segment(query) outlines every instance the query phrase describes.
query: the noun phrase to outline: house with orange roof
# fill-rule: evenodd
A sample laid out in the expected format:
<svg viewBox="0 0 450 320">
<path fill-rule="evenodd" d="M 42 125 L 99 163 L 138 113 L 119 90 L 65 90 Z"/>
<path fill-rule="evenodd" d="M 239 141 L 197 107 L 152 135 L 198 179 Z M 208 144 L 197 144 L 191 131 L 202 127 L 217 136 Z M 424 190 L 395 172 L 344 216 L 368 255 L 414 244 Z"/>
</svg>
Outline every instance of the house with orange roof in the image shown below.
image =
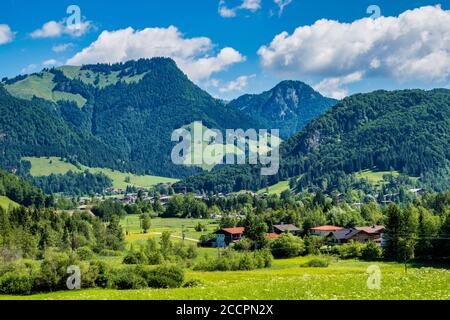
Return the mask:
<svg viewBox="0 0 450 320">
<path fill-rule="evenodd" d="M 323 236 L 327 236 L 332 232 L 343 230 L 344 228 L 331 225 L 327 225 L 323 226 L 320 226 L 312 228 L 310 228 L 310 231 L 312 235 Z"/>
<path fill-rule="evenodd" d="M 225 242 L 227 246 L 231 243 L 236 242 L 242 239 L 245 229 L 244 227 L 236 227 L 234 228 L 224 228 L 219 230 L 214 233 L 217 234 L 223 234 L 225 237 Z"/>
</svg>

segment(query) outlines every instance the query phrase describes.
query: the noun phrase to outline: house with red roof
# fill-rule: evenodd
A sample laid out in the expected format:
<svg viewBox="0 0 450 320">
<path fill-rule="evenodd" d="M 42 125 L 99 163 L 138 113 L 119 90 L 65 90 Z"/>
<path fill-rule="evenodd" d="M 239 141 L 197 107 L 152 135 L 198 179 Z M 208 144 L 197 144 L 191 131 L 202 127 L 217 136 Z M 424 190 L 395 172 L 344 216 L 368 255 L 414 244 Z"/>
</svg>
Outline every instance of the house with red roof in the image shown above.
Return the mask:
<svg viewBox="0 0 450 320">
<path fill-rule="evenodd" d="M 225 243 L 227 246 L 231 244 L 239 241 L 243 238 L 245 230 L 245 228 L 243 227 L 237 227 L 233 228 L 224 228 L 219 230 L 215 232 L 216 236 L 218 234 L 224 235 L 225 239 Z M 280 237 L 280 234 L 274 233 L 267 233 L 265 236 L 267 239 L 272 240 L 277 238 Z"/>
<path fill-rule="evenodd" d="M 268 239 L 275 239 L 280 237 L 280 234 L 274 233 L 268 233 L 264 236 Z"/>
<path fill-rule="evenodd" d="M 231 243 L 236 242 L 242 239 L 245 229 L 244 227 L 236 227 L 234 228 L 224 228 L 219 230 L 214 233 L 217 234 L 223 234 L 225 237 L 225 242 L 227 246 Z"/>
<path fill-rule="evenodd" d="M 336 230 L 328 231 L 324 231 L 331 228 L 321 228 L 322 233 L 331 243 L 336 244 L 343 244 L 347 243 L 351 241 L 356 241 L 361 243 L 365 243 L 371 241 L 375 241 L 378 245 L 382 245 L 381 244 L 382 233 L 384 232 L 384 226 L 365 226 L 361 227 L 357 227 L 344 229 L 345 228 L 340 228 Z"/>
</svg>

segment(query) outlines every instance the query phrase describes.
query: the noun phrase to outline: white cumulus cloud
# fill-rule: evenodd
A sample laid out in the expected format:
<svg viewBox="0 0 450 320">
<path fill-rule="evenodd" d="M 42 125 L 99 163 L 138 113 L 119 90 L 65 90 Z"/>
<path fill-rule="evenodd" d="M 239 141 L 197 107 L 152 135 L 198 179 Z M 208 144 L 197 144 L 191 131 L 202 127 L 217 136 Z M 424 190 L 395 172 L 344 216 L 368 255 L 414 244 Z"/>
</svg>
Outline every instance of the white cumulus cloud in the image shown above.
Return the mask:
<svg viewBox="0 0 450 320">
<path fill-rule="evenodd" d="M 37 71 L 38 67 L 38 65 L 36 64 L 30 64 L 28 65 L 22 69 L 21 68 L 21 73 L 24 74 L 29 74 L 33 72 Z"/>
<path fill-rule="evenodd" d="M 87 21 L 84 21 L 78 24 L 73 24 L 69 25 L 64 21 L 50 21 L 45 23 L 42 27 L 32 32 L 30 36 L 35 39 L 44 38 L 54 38 L 59 37 L 63 35 L 69 35 L 73 37 L 79 37 L 83 35 L 92 27 L 91 22 Z"/>
<path fill-rule="evenodd" d="M 169 57 L 175 60 L 179 67 L 194 81 L 200 81 L 208 78 L 214 73 L 219 72 L 236 63 L 242 62 L 246 59 L 242 54 L 232 48 L 228 47 L 221 49 L 218 53 L 214 55 L 214 45 L 210 39 L 205 37 L 186 38 L 174 25 L 167 28 L 148 28 L 141 30 L 135 30 L 131 27 L 124 29 L 113 31 L 103 31 L 96 41 L 68 60 L 66 64 L 77 65 L 99 63 L 114 63 L 143 58 L 162 57 Z"/>
<path fill-rule="evenodd" d="M 218 11 L 220 16 L 224 18 L 230 18 L 235 17 L 237 16 L 237 12 L 241 10 L 246 10 L 251 12 L 255 12 L 261 9 L 261 0 L 242 0 L 242 2 L 240 5 L 230 8 L 227 5 L 225 0 L 220 0 L 219 2 L 219 6 Z"/>
<path fill-rule="evenodd" d="M 66 44 L 61 44 L 53 46 L 52 49 L 54 52 L 59 53 L 64 52 L 69 49 L 73 47 L 73 44 L 71 43 L 64 43 Z"/>
<path fill-rule="evenodd" d="M 15 35 L 15 34 L 8 25 L 4 24 L 0 24 L 0 45 L 5 44 L 10 42 L 14 39 Z"/>
<path fill-rule="evenodd" d="M 237 91 L 242 91 L 248 86 L 249 80 L 257 76 L 253 74 L 251 75 L 247 75 L 241 76 L 227 83 L 218 89 L 221 93 L 225 93 Z"/>
<path fill-rule="evenodd" d="M 281 16 L 283 12 L 285 7 L 292 3 L 292 0 L 274 0 L 275 4 L 279 7 L 279 16 Z"/>
<path fill-rule="evenodd" d="M 318 91 L 322 94 L 329 97 L 336 99 L 342 99 L 349 95 L 348 89 L 343 88 L 343 86 L 351 83 L 359 81 L 363 78 L 363 74 L 360 72 L 356 72 L 346 76 L 338 77 L 326 78 L 316 85 L 315 84 L 314 89 Z"/>
<path fill-rule="evenodd" d="M 48 67 L 53 66 L 57 66 L 61 65 L 61 62 L 55 59 L 50 59 L 48 60 L 47 60 L 42 63 L 44 67 L 45 66 Z"/>
<path fill-rule="evenodd" d="M 263 67 L 267 70 L 271 70 L 279 74 L 301 77 L 309 76 L 327 78 L 324 83 L 317 85 L 324 90 L 325 84 L 338 83 L 338 88 L 350 79 L 356 82 L 355 75 L 367 77 L 381 77 L 398 80 L 444 81 L 450 77 L 450 11 L 443 10 L 440 6 L 427 6 L 404 12 L 397 17 L 381 17 L 377 19 L 366 18 L 347 23 L 323 19 L 316 22 L 312 25 L 299 27 L 291 34 L 284 32 L 276 36 L 269 45 L 261 47 L 258 52 Z"/>
</svg>

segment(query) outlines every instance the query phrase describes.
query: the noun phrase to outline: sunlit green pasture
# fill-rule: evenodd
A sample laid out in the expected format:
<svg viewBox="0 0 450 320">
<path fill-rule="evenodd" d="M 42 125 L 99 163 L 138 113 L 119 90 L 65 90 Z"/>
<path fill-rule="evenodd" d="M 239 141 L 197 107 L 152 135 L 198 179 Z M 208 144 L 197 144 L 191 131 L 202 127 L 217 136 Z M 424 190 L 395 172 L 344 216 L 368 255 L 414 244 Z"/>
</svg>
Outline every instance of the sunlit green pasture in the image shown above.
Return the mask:
<svg viewBox="0 0 450 320">
<path fill-rule="evenodd" d="M 390 299 L 450 299 L 450 271 L 445 269 L 419 268 L 410 268 L 406 274 L 402 264 L 377 262 L 381 270 L 381 289 L 369 289 L 367 285 L 368 278 L 367 269 L 373 263 L 350 260 L 332 262 L 328 268 L 301 268 L 300 265 L 312 257 L 297 258 L 275 261 L 271 269 L 233 272 L 187 272 L 187 279 L 198 279 L 204 281 L 204 286 L 191 288 L 169 289 L 150 289 L 125 291 L 97 289 L 59 292 L 22 297 L 0 296 L 4 299 L 70 299 L 91 300 L 104 299 L 161 300 L 208 299 L 234 299 L 243 300 L 247 299 L 266 300 L 309 300 Z"/>
<path fill-rule="evenodd" d="M 127 240 L 144 240 L 155 233 L 161 233 L 165 231 L 170 231 L 175 236 L 182 236 L 183 225 L 184 226 L 186 238 L 199 239 L 201 235 L 213 232 L 218 229 L 218 221 L 211 219 L 191 219 L 169 218 L 153 218 L 151 221 L 151 226 L 147 234 L 143 234 L 140 224 L 140 219 L 139 215 L 128 215 L 120 221 L 124 230 L 128 231 Z M 197 232 L 194 227 L 200 223 L 205 226 L 205 230 L 202 232 Z"/>
<path fill-rule="evenodd" d="M 15 202 L 4 196 L 0 196 L 0 208 L 1 206 L 4 210 L 8 210 L 11 206 L 12 208 L 20 206 Z"/>
<path fill-rule="evenodd" d="M 87 170 L 92 173 L 102 173 L 112 179 L 114 188 L 126 188 L 127 186 L 150 187 L 160 183 L 174 183 L 178 180 L 169 178 L 154 176 L 141 176 L 105 168 L 92 168 L 81 165 L 78 167 L 70 163 L 63 161 L 57 157 L 24 157 L 23 160 L 29 161 L 31 164 L 30 174 L 35 177 L 44 176 L 48 176 L 52 174 L 64 174 L 70 171 L 77 172 L 81 172 Z"/>
</svg>

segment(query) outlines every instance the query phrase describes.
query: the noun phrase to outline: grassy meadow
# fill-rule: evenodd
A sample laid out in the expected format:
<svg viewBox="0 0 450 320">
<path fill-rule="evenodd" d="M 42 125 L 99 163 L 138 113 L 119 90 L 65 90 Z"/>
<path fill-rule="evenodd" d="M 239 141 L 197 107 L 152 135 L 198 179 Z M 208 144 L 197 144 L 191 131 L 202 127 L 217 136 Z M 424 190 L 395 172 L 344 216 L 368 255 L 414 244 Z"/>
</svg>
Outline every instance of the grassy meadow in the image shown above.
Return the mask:
<svg viewBox="0 0 450 320">
<path fill-rule="evenodd" d="M 271 268 L 249 271 L 219 272 L 202 272 L 186 269 L 186 280 L 200 280 L 203 285 L 189 288 L 129 290 L 125 291 L 109 289 L 90 289 L 39 294 L 28 296 L 18 296 L 0 295 L 0 300 L 21 299 L 32 300 L 211 300 L 219 299 L 224 300 L 358 300 L 372 299 L 403 300 L 419 299 L 450 300 L 450 270 L 426 267 L 409 266 L 407 273 L 403 264 L 391 262 L 365 262 L 357 260 L 341 260 L 331 257 L 329 267 L 319 268 L 302 267 L 301 265 L 317 257 L 309 256 L 288 259 L 274 260 Z M 217 221 L 211 220 L 163 218 L 152 219 L 152 225 L 148 234 L 142 234 L 139 224 L 139 216 L 131 215 L 121 221 L 123 228 L 128 230 L 127 243 L 137 245 L 150 237 L 159 238 L 162 231 L 171 231 L 174 236 L 180 236 L 182 225 L 186 227 L 188 238 L 197 239 L 203 234 L 194 230 L 194 226 L 199 222 L 207 225 L 207 232 L 214 231 L 217 226 Z M 369 289 L 367 284 L 369 278 L 368 267 L 375 264 L 381 269 L 381 289 Z M 206 255 L 216 255 L 220 252 L 214 248 L 198 248 L 199 254 L 196 259 L 201 259 Z M 113 266 L 119 266 L 122 262 L 123 256 L 98 258 Z M 172 241 L 182 241 L 179 237 Z"/>
<path fill-rule="evenodd" d="M 143 234 L 140 225 L 139 215 L 128 215 L 120 221 L 124 230 L 128 231 L 127 240 L 131 241 L 136 240 L 145 240 L 147 237 L 167 231 L 171 232 L 173 236 L 181 237 L 183 225 L 185 229 L 186 238 L 195 239 L 199 239 L 202 234 L 207 234 L 215 231 L 219 226 L 218 221 L 211 219 L 190 219 L 168 218 L 155 218 L 151 220 L 151 227 L 147 234 Z M 195 226 L 199 223 L 205 226 L 205 230 L 202 232 L 195 231 Z"/>
<path fill-rule="evenodd" d="M 258 191 L 258 194 L 264 194 L 264 193 L 280 195 L 282 192 L 290 189 L 288 180 L 284 181 L 282 181 L 274 185 L 270 186 L 267 188 L 262 189 Z"/>
<path fill-rule="evenodd" d="M 245 300 L 249 299 L 264 300 L 327 300 L 402 299 L 450 299 L 450 270 L 427 268 L 410 268 L 406 274 L 403 265 L 395 263 L 375 263 L 381 268 L 381 289 L 368 289 L 367 283 L 368 279 L 367 269 L 372 263 L 353 260 L 333 261 L 328 268 L 304 268 L 299 266 L 313 257 L 300 257 L 291 259 L 275 260 L 272 267 L 268 269 L 249 271 L 227 272 L 200 272 L 188 271 L 186 276 L 187 280 L 196 279 L 203 281 L 203 286 L 191 288 L 167 289 L 151 289 L 124 291 L 103 289 L 57 292 L 24 297 L 10 296 L 0 296 L 0 299 L 26 299 L 41 300 L 45 299 L 70 300 L 74 299 L 79 300 L 183 300 L 187 299 L 198 300 L 218 299 L 229 300 Z"/>
<path fill-rule="evenodd" d="M 9 206 L 16 207 L 20 207 L 18 206 L 20 205 L 15 202 L 4 196 L 0 196 L 0 207 L 1 207 L 5 210 L 7 210 L 11 207 Z"/>
<path fill-rule="evenodd" d="M 79 168 L 72 164 L 64 161 L 57 157 L 24 157 L 23 160 L 29 161 L 32 166 L 30 172 L 31 175 L 36 177 L 43 176 L 47 176 L 53 174 L 64 174 L 69 171 L 80 172 L 87 170 L 92 173 L 102 173 L 111 178 L 112 179 L 114 188 L 125 188 L 128 186 L 149 187 L 161 183 L 173 183 L 177 181 L 176 179 L 154 176 L 141 176 L 105 168 L 92 168 L 81 165 Z M 129 182 L 125 182 L 126 178 L 130 178 Z"/>
</svg>

